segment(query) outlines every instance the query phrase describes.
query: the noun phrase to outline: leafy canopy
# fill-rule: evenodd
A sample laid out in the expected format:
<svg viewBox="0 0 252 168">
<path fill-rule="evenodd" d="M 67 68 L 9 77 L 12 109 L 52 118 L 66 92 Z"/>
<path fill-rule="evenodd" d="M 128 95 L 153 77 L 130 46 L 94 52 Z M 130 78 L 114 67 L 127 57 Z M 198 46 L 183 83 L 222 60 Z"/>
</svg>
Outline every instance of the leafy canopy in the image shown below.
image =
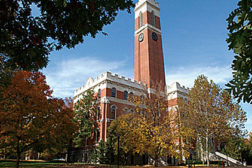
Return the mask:
<svg viewBox="0 0 252 168">
<path fill-rule="evenodd" d="M 233 74 L 233 79 L 226 85 L 228 90 L 233 94 L 236 99 L 237 97 L 239 101 L 243 100 L 243 102 L 252 103 L 252 0 L 241 0 L 238 4 L 238 8 L 233 11 L 229 16 L 227 20 L 228 22 L 229 37 L 226 39 L 229 44 L 229 50 L 233 50 L 236 55 L 235 56 L 232 64 Z"/>
<path fill-rule="evenodd" d="M 193 139 L 199 139 L 200 143 L 202 143 L 204 139 L 206 143 L 206 151 L 208 156 L 207 160 L 209 165 L 209 150 L 210 152 L 209 143 L 209 139 L 213 138 L 215 142 L 224 142 L 228 140 L 232 135 L 236 135 L 243 136 L 244 130 L 244 124 L 246 121 L 246 114 L 237 103 L 234 102 L 234 101 L 228 92 L 222 89 L 211 80 L 209 82 L 206 76 L 200 74 L 194 82 L 194 86 L 190 90 L 188 96 L 188 100 L 180 99 L 178 103 L 178 111 L 183 117 L 182 121 L 185 126 L 193 130 L 195 138 Z"/>
<path fill-rule="evenodd" d="M 228 156 L 238 160 L 241 159 L 243 153 L 249 154 L 250 153 L 246 151 L 247 149 L 247 147 L 245 143 L 243 138 L 234 136 L 232 136 L 225 144 L 222 150 L 222 153 L 226 154 Z"/>
<path fill-rule="evenodd" d="M 132 0 L 0 0 L 0 53 L 6 56 L 11 66 L 16 68 L 16 64 L 25 70 L 37 70 L 46 66 L 48 62 L 48 54 L 54 49 L 60 49 L 64 46 L 71 48 L 84 41 L 84 37 L 89 35 L 93 37 L 99 32 L 102 31 L 103 26 L 111 23 L 115 19 L 118 10 L 122 10 L 127 9 L 130 13 L 130 7 L 134 7 Z M 37 15 L 33 14 L 33 9 L 39 12 Z"/>
<path fill-rule="evenodd" d="M 246 123 L 246 114 L 236 102 L 232 98 L 229 93 L 222 89 L 211 80 L 209 82 L 206 76 L 200 74 L 194 82 L 194 86 L 190 90 L 188 96 L 188 101 L 181 99 L 179 102 L 179 109 L 184 117 L 183 121 L 197 133 L 196 136 L 200 136 L 205 137 L 210 135 L 220 139 L 231 136 L 233 134 L 238 134 L 242 135 L 245 121 Z"/>
<path fill-rule="evenodd" d="M 19 71 L 14 73 L 10 83 L 0 94 L 1 99 L 0 104 L 0 148 L 5 147 L 11 147 L 17 154 L 17 160 L 19 161 L 21 153 L 31 149 L 40 150 L 40 152 L 46 149 L 50 149 L 54 148 L 61 149 L 67 144 L 73 133 L 76 127 L 73 121 L 74 114 L 72 108 L 72 102 L 70 99 L 66 100 L 59 99 L 51 97 L 52 91 L 46 83 L 44 74 L 37 72 Z"/>
<path fill-rule="evenodd" d="M 189 134 L 189 130 L 185 128 L 180 124 L 178 119 L 179 117 L 176 112 L 168 112 L 168 103 L 165 95 L 162 91 L 162 87 L 157 86 L 154 90 L 156 91 L 155 94 L 149 94 L 147 89 L 145 95 L 140 97 L 136 96 L 131 100 L 135 109 L 133 113 L 126 114 L 121 116 L 116 120 L 112 122 L 109 128 L 109 133 L 120 134 L 120 145 L 125 153 L 130 153 L 134 154 L 137 153 L 141 155 L 146 153 L 153 159 L 153 163 L 156 167 L 159 162 L 160 156 L 172 156 L 178 158 L 182 157 L 181 151 L 180 149 L 188 147 L 182 144 L 178 145 L 177 140 L 181 137 L 186 138 Z M 184 155 L 188 157 L 188 152 L 184 150 Z"/>
</svg>

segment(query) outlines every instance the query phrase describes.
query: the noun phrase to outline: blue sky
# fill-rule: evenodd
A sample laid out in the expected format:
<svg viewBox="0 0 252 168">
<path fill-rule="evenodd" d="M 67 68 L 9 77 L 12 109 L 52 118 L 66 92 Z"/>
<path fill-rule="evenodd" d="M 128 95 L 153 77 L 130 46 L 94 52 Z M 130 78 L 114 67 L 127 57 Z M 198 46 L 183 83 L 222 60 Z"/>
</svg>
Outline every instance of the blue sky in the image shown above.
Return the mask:
<svg viewBox="0 0 252 168">
<path fill-rule="evenodd" d="M 237 7 L 238 0 L 158 0 L 160 7 L 161 26 L 167 85 L 176 81 L 190 88 L 198 75 L 203 74 L 216 83 L 223 87 L 232 78 L 232 71 L 230 67 L 234 54 L 228 48 L 226 41 L 228 31 L 226 19 L 231 11 Z M 54 96 L 61 97 L 72 97 L 74 90 L 84 85 L 88 77 L 95 77 L 106 71 L 109 71 L 134 79 L 134 9 L 129 15 L 126 11 L 121 11 L 112 24 L 104 27 L 103 31 L 109 34 L 106 37 L 101 32 L 94 38 L 86 37 L 83 44 L 80 44 L 72 49 L 64 49 L 52 52 L 49 58 L 50 61 L 47 67 L 41 71 L 46 75 L 48 83 L 54 91 Z M 252 132 L 252 105 L 246 104 L 241 104 L 243 108 L 247 113 L 248 120 L 245 127 Z"/>
</svg>

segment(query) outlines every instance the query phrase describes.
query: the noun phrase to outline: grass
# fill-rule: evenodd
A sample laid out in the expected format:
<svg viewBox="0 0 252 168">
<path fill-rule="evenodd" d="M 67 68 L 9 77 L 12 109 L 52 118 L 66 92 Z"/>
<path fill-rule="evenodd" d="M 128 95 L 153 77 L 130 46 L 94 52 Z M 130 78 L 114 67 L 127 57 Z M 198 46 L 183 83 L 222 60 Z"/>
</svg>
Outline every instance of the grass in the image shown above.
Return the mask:
<svg viewBox="0 0 252 168">
<path fill-rule="evenodd" d="M 36 168 L 34 167 L 41 168 L 110 168 L 117 168 L 117 165 L 92 165 L 83 163 L 79 163 L 67 164 L 63 162 L 53 162 L 35 161 L 24 161 L 20 162 L 20 168 Z M 0 167 L 3 168 L 3 167 L 7 168 L 11 167 L 15 168 L 16 164 L 15 160 L 7 160 L 9 161 L 0 160 Z M 147 165 L 145 166 L 120 166 L 120 168 L 151 168 L 154 166 Z M 167 166 L 165 167 L 158 167 L 161 168 L 187 168 L 187 166 Z M 198 168 L 202 167 L 204 168 L 208 168 L 206 167 L 205 167 L 197 165 L 196 167 Z M 219 166 L 210 166 L 216 168 Z"/>
<path fill-rule="evenodd" d="M 62 165 L 62 163 L 49 162 L 33 161 L 21 161 L 20 163 L 20 167 L 24 167 L 28 168 L 32 167 L 30 168 L 37 167 L 46 167 L 44 166 L 48 167 L 50 165 Z M 16 166 L 16 162 L 14 161 L 0 161 L 0 167 L 14 167 Z"/>
</svg>

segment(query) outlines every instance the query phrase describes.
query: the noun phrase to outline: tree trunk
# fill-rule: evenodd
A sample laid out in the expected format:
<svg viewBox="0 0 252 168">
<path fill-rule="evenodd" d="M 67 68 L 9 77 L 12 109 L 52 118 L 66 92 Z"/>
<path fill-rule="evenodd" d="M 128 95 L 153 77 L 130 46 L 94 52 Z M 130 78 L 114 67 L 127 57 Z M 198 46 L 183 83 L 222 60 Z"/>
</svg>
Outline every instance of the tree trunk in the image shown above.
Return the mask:
<svg viewBox="0 0 252 168">
<path fill-rule="evenodd" d="M 209 144 L 208 140 L 209 142 L 209 138 L 210 137 L 206 136 L 206 154 L 207 164 L 208 168 L 210 165 L 209 152 Z"/>
<path fill-rule="evenodd" d="M 204 153 L 203 147 L 203 143 L 201 137 L 199 137 L 200 151 L 200 157 L 203 164 L 204 166 L 205 162 Z"/>
<path fill-rule="evenodd" d="M 19 141 L 18 139 L 17 144 L 17 150 L 16 148 L 17 152 L 17 155 L 16 168 L 19 168 L 20 159 L 21 155 L 20 147 L 19 144 L 20 146 Z"/>
<path fill-rule="evenodd" d="M 67 163 L 69 163 L 73 162 L 72 153 L 73 150 L 72 145 L 72 139 L 70 139 L 67 149 L 67 158 L 66 159 Z"/>
<path fill-rule="evenodd" d="M 154 167 L 157 167 L 158 165 L 158 158 L 157 154 L 154 158 Z"/>
<path fill-rule="evenodd" d="M 6 148 L 4 148 L 4 156 L 3 157 L 5 161 L 6 158 Z"/>
</svg>

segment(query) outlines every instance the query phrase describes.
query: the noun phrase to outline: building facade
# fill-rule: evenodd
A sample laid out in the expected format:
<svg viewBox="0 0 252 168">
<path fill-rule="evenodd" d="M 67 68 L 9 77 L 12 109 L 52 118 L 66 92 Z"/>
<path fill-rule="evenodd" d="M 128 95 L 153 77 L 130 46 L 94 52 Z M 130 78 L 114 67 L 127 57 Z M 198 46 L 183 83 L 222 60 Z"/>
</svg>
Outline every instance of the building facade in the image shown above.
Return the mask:
<svg viewBox="0 0 252 168">
<path fill-rule="evenodd" d="M 134 55 L 134 80 L 126 78 L 117 74 L 113 74 L 110 72 L 106 72 L 95 78 L 94 79 L 90 77 L 87 81 L 85 85 L 78 89 L 74 93 L 74 103 L 76 103 L 88 89 L 93 89 L 97 98 L 98 107 L 97 114 L 98 129 L 94 135 L 96 144 L 100 141 L 106 141 L 108 128 L 112 121 L 117 119 L 121 115 L 134 112 L 134 106 L 128 99 L 129 97 L 136 96 L 141 96 L 145 94 L 147 89 L 150 94 L 154 93 L 153 88 L 158 84 L 167 97 L 168 107 L 168 112 L 176 112 L 176 108 L 178 105 L 178 98 L 187 99 L 189 89 L 182 86 L 177 82 L 175 82 L 170 85 L 166 85 L 165 79 L 164 60 L 162 45 L 162 37 L 160 19 L 160 14 L 159 4 L 154 0 L 140 0 L 136 3 L 135 10 L 135 25 L 134 42 L 135 46 Z M 228 163 L 234 163 L 234 165 L 241 165 L 243 164 L 218 152 L 214 154 L 210 154 L 213 161 L 224 160 Z M 166 163 L 175 164 L 175 158 L 166 158 Z M 82 156 L 87 156 L 87 153 L 81 153 Z M 202 155 L 200 160 L 206 160 Z"/>
<path fill-rule="evenodd" d="M 157 84 L 161 84 L 163 91 L 167 93 L 167 97 L 169 108 L 169 110 L 175 110 L 177 103 L 177 98 L 181 97 L 185 98 L 188 93 L 189 89 L 182 86 L 176 81 L 169 86 L 166 85 L 165 80 L 164 59 L 162 45 L 162 41 L 160 21 L 160 17 L 159 13 L 160 11 L 158 3 L 154 0 L 140 0 L 136 3 L 135 10 L 135 39 L 134 68 L 134 80 L 126 78 L 117 74 L 113 74 L 110 72 L 106 72 L 95 78 L 94 79 L 90 77 L 87 81 L 85 85 L 78 89 L 74 93 L 74 103 L 76 103 L 88 89 L 93 89 L 98 99 L 98 115 L 97 121 L 99 125 L 96 134 L 96 140 L 97 142 L 101 140 L 106 141 L 107 133 L 108 128 L 111 122 L 121 115 L 133 112 L 133 104 L 128 99 L 128 97 L 135 96 L 141 96 L 145 91 L 146 86 L 149 91 Z"/>
</svg>

